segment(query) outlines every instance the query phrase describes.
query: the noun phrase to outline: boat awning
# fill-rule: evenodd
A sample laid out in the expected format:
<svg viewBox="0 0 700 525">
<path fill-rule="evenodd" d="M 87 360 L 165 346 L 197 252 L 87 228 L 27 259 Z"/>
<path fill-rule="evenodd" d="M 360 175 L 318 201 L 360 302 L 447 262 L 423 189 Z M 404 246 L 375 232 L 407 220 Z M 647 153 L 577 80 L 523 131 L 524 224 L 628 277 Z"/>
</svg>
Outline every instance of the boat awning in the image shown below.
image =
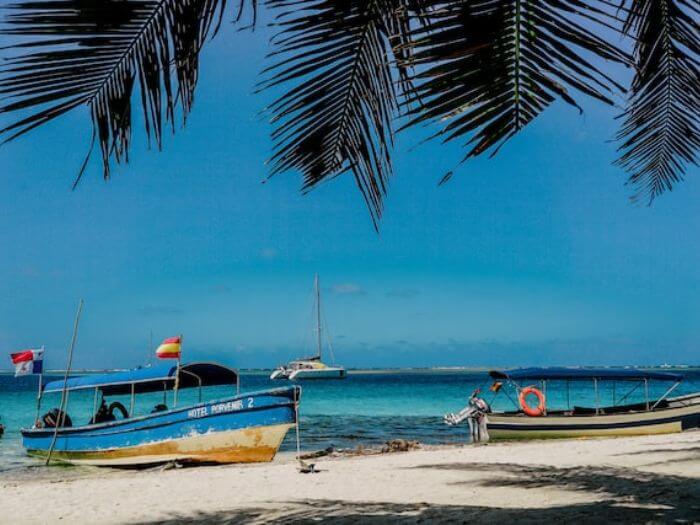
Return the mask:
<svg viewBox="0 0 700 525">
<path fill-rule="evenodd" d="M 145 367 L 132 370 L 109 373 L 71 377 L 65 383 L 67 391 L 91 389 L 99 388 L 105 395 L 131 394 L 133 385 L 134 393 L 142 393 L 160 391 L 173 388 L 177 372 L 177 366 L 167 366 Z M 181 365 L 179 376 L 179 388 L 185 388 L 231 384 L 236 384 L 238 376 L 235 370 L 218 364 L 201 362 Z M 60 392 L 64 389 L 64 380 L 50 381 L 44 387 L 44 393 Z"/>
<path fill-rule="evenodd" d="M 597 379 L 604 380 L 643 380 L 682 381 L 684 376 L 680 374 L 628 368 L 579 368 L 554 367 L 550 368 L 524 368 L 501 371 L 494 370 L 489 373 L 493 379 L 500 380 L 587 380 Z"/>
</svg>

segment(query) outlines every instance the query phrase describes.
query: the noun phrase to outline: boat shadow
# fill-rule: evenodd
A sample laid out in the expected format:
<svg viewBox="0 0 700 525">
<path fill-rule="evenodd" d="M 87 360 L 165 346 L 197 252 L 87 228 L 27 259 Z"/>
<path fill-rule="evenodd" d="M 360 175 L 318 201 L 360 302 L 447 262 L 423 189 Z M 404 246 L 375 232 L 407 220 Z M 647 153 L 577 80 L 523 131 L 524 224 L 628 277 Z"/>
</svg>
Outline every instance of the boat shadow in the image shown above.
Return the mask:
<svg viewBox="0 0 700 525">
<path fill-rule="evenodd" d="M 650 459 L 654 459 L 658 454 L 662 454 L 661 459 L 645 463 L 639 466 L 646 467 L 651 467 L 667 465 L 674 463 L 700 462 L 700 447 L 689 447 L 685 448 L 663 448 L 653 449 L 646 451 L 628 452 L 615 455 L 618 456 L 635 456 L 642 455 Z"/>
<path fill-rule="evenodd" d="M 616 523 L 646 523 L 695 522 L 700 520 L 700 480 L 678 476 L 643 472 L 631 469 L 609 467 L 559 468 L 544 466 L 527 466 L 505 463 L 452 463 L 418 466 L 413 468 L 476 472 L 488 471 L 491 475 L 488 479 L 451 482 L 451 485 L 465 485 L 465 503 L 475 498 L 472 490 L 475 486 L 494 487 L 514 487 L 533 490 L 532 499 L 533 505 L 542 504 L 545 508 L 520 507 L 498 508 L 478 505 L 478 501 L 462 505 L 443 505 L 422 503 L 406 504 L 383 502 L 353 502 L 321 499 L 272 502 L 264 507 L 237 508 L 225 511 L 173 517 L 160 523 L 174 524 L 221 523 L 264 523 L 271 522 L 285 524 L 319 522 L 338 524 L 363 523 L 496 523 L 506 520 L 514 520 L 519 523 L 566 522 L 591 523 L 609 522 Z M 562 505 L 546 506 L 537 490 L 546 488 L 583 492 L 594 495 L 600 501 Z"/>
</svg>

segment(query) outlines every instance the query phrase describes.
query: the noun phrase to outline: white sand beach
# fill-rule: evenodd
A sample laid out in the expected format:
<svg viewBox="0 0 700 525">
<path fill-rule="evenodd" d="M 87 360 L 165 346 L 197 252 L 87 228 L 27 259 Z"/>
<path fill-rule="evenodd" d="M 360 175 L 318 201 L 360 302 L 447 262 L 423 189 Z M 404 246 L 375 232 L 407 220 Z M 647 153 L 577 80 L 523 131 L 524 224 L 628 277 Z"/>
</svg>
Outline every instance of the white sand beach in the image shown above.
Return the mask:
<svg viewBox="0 0 700 525">
<path fill-rule="evenodd" d="M 458 447 L 440 447 L 408 452 L 356 457 L 320 458 L 314 461 L 321 472 L 314 474 L 299 474 L 292 456 L 284 456 L 269 464 L 134 471 L 91 469 L 36 468 L 31 474 L 9 475 L 0 481 L 0 522 L 5 523 L 150 523 L 157 522 L 180 523 L 216 522 L 231 523 L 296 522 L 327 520 L 334 523 L 435 522 L 496 522 L 507 519 L 530 523 L 564 519 L 569 522 L 700 522 L 700 431 L 681 434 L 645 437 L 505 443 Z"/>
</svg>

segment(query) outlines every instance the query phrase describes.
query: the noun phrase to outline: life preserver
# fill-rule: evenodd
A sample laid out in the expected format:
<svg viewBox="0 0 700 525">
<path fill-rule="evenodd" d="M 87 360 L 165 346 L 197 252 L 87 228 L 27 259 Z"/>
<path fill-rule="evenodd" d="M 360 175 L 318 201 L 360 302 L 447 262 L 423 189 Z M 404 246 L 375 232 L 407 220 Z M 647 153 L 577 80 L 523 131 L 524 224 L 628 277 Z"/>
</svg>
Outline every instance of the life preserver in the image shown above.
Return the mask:
<svg viewBox="0 0 700 525">
<path fill-rule="evenodd" d="M 121 402 L 115 401 L 109 405 L 108 409 L 108 413 L 114 416 L 115 409 L 121 413 L 123 419 L 129 419 L 129 414 L 127 410 Z"/>
<path fill-rule="evenodd" d="M 519 396 L 519 402 L 522 409 L 525 414 L 532 417 L 542 416 L 545 412 L 546 407 L 544 394 L 537 388 L 530 386 L 531 387 L 526 387 L 521 390 Z M 538 405 L 535 409 L 528 405 L 526 397 L 531 394 L 534 394 L 538 399 Z"/>
</svg>

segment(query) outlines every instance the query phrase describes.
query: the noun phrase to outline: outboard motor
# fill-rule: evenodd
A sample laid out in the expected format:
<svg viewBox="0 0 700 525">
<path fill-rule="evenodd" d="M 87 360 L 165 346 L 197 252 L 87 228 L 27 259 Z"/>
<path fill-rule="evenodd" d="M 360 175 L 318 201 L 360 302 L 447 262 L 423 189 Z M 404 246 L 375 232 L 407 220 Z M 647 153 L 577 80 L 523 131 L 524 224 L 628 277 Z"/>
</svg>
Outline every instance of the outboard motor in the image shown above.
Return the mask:
<svg viewBox="0 0 700 525">
<path fill-rule="evenodd" d="M 63 427 L 72 427 L 72 421 L 69 415 L 58 408 L 54 408 L 48 412 L 41 417 L 41 420 L 43 428 L 54 428 L 58 426 Z"/>
<path fill-rule="evenodd" d="M 90 424 L 94 424 L 115 421 L 115 417 L 109 410 L 109 408 L 103 398 L 99 407 L 94 417 L 90 420 Z"/>
<path fill-rule="evenodd" d="M 473 442 L 489 441 L 489 437 L 487 428 L 488 420 L 487 415 L 491 410 L 487 402 L 479 397 L 480 389 L 476 389 L 470 397 L 467 405 L 460 412 L 446 414 L 443 419 L 446 424 L 452 426 L 457 425 L 466 419 L 469 425 L 470 433 Z"/>
</svg>

